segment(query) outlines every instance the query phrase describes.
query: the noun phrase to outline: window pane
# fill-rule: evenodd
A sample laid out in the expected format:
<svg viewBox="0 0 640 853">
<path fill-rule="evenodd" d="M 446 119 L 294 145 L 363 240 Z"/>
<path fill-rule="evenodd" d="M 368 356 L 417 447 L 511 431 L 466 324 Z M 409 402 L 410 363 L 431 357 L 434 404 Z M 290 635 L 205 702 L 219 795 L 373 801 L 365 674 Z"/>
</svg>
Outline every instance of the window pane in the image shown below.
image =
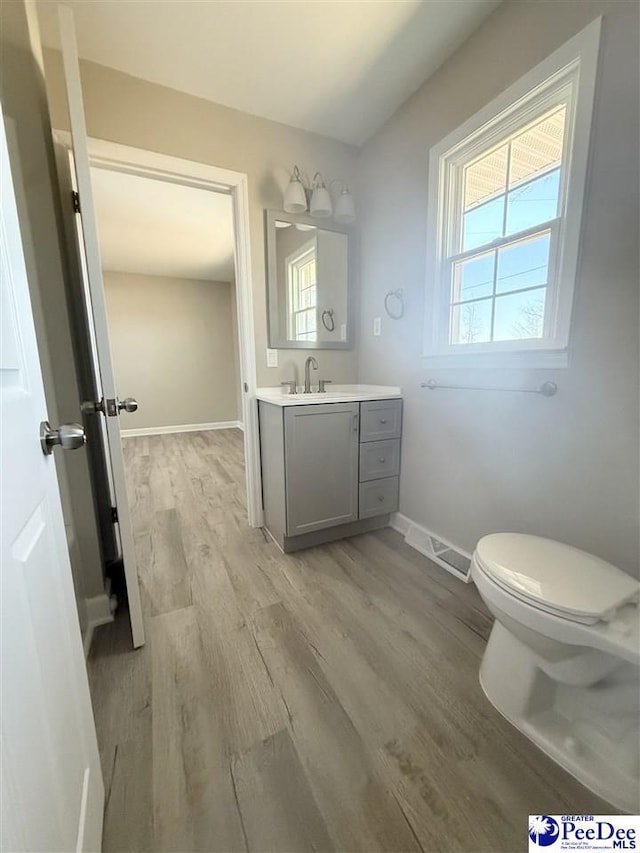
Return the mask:
<svg viewBox="0 0 640 853">
<path fill-rule="evenodd" d="M 493 251 L 454 264 L 453 285 L 453 302 L 465 301 L 491 295 L 493 291 L 493 285 L 495 258 L 495 252 Z"/>
<path fill-rule="evenodd" d="M 508 144 L 504 144 L 498 149 L 486 155 L 464 169 L 464 213 L 496 195 L 506 193 L 506 174 L 508 155 Z"/>
<path fill-rule="evenodd" d="M 560 170 L 556 169 L 544 175 L 510 191 L 507 198 L 507 234 L 515 233 L 553 219 L 557 216 L 559 187 L 560 183 Z"/>
<path fill-rule="evenodd" d="M 475 302 L 470 302 L 452 306 L 450 343 L 455 344 L 468 344 L 486 342 L 490 340 L 491 334 L 491 299 Z"/>
<path fill-rule="evenodd" d="M 300 279 L 302 287 L 307 287 L 314 283 L 316 275 L 315 268 L 315 259 L 306 263 L 300 267 Z"/>
<path fill-rule="evenodd" d="M 493 340 L 502 341 L 522 339 L 541 338 L 543 333 L 546 288 L 542 288 L 532 291 L 528 291 L 497 297 L 495 301 L 494 331 Z"/>
<path fill-rule="evenodd" d="M 502 236 L 503 230 L 504 207 L 505 195 L 500 196 L 477 207 L 464 214 L 463 219 L 463 240 L 462 251 L 466 251 L 489 243 L 498 237 Z"/>
<path fill-rule="evenodd" d="M 305 288 L 300 291 L 300 303 L 299 308 L 304 309 L 314 307 L 315 299 L 315 288 Z"/>
<path fill-rule="evenodd" d="M 295 317 L 296 339 L 300 340 L 304 339 L 311 340 L 316 340 L 316 313 L 314 309 L 298 312 Z"/>
<path fill-rule="evenodd" d="M 532 238 L 520 241 L 498 251 L 498 270 L 496 284 L 496 293 L 502 293 L 547 284 L 550 246 L 550 232 Z"/>
<path fill-rule="evenodd" d="M 533 177 L 538 173 L 545 172 L 560 165 L 563 152 L 566 106 L 562 105 L 559 109 L 555 109 L 543 117 L 534 125 L 513 138 L 509 174 L 509 187 L 512 188 L 519 183 Z"/>
</svg>

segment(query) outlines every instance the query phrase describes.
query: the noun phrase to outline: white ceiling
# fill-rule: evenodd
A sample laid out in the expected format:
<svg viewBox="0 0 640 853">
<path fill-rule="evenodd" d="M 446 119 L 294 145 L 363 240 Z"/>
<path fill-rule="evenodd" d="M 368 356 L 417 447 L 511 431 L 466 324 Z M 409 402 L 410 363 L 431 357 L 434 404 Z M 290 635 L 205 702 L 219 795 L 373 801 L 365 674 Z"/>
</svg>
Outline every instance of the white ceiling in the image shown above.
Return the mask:
<svg viewBox="0 0 640 853">
<path fill-rule="evenodd" d="M 105 0 L 64 0 L 74 11 L 81 57 L 175 89 L 266 118 L 359 145 L 382 126 L 404 100 L 469 36 L 501 0 L 289 0 L 203 0 L 147 0 L 143 2 Z M 59 47 L 55 1 L 38 0 L 43 41 L 47 47 Z"/>
<path fill-rule="evenodd" d="M 215 281 L 234 281 L 234 242 L 232 201 L 229 195 L 92 167 L 91 174 L 103 269 L 107 270 Z"/>
</svg>

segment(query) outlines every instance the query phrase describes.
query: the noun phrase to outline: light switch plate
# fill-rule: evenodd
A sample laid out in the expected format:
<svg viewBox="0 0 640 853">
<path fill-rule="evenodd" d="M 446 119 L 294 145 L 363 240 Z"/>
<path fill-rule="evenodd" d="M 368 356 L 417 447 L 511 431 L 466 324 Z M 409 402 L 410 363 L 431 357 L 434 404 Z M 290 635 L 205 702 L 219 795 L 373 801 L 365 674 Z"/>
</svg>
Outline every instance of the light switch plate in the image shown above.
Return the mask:
<svg viewBox="0 0 640 853">
<path fill-rule="evenodd" d="M 274 349 L 267 348 L 266 352 L 267 356 L 266 359 L 267 363 L 267 367 L 275 368 L 278 367 L 278 350 Z"/>
<path fill-rule="evenodd" d="M 373 335 L 376 336 L 380 336 L 381 334 L 381 318 L 379 317 L 375 317 L 373 323 Z"/>
</svg>

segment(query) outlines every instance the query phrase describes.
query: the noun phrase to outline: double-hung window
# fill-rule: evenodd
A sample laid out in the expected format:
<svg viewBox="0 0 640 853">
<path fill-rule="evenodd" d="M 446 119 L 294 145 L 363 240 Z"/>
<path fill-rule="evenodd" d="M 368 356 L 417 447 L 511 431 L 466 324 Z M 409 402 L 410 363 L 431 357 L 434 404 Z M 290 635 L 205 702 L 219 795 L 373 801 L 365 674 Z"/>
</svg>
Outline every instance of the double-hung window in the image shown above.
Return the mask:
<svg viewBox="0 0 640 853">
<path fill-rule="evenodd" d="M 317 246 L 316 239 L 314 238 L 293 255 L 289 256 L 286 261 L 288 285 L 288 335 L 290 339 L 297 341 L 317 341 Z"/>
<path fill-rule="evenodd" d="M 600 21 L 596 21 L 430 152 L 430 201 L 425 339 L 425 356 L 446 364 L 474 365 L 517 364 L 536 366 L 566 364 L 584 190 Z"/>
</svg>

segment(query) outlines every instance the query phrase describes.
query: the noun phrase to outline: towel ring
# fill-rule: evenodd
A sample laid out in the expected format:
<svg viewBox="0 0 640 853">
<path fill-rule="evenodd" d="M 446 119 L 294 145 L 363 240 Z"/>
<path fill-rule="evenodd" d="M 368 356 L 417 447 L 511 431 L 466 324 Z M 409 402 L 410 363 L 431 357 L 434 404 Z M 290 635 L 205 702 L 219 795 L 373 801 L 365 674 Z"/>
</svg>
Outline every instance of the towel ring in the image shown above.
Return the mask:
<svg viewBox="0 0 640 853">
<path fill-rule="evenodd" d="M 399 288 L 397 289 L 388 291 L 384 298 L 384 307 L 386 312 L 391 319 L 398 320 L 404 317 L 405 310 L 403 289 Z M 396 299 L 398 303 L 397 309 L 393 310 L 390 307 L 390 302 L 392 299 Z"/>
<path fill-rule="evenodd" d="M 321 317 L 322 323 L 326 330 L 332 333 L 335 329 L 334 310 L 329 309 L 322 312 Z"/>
</svg>

